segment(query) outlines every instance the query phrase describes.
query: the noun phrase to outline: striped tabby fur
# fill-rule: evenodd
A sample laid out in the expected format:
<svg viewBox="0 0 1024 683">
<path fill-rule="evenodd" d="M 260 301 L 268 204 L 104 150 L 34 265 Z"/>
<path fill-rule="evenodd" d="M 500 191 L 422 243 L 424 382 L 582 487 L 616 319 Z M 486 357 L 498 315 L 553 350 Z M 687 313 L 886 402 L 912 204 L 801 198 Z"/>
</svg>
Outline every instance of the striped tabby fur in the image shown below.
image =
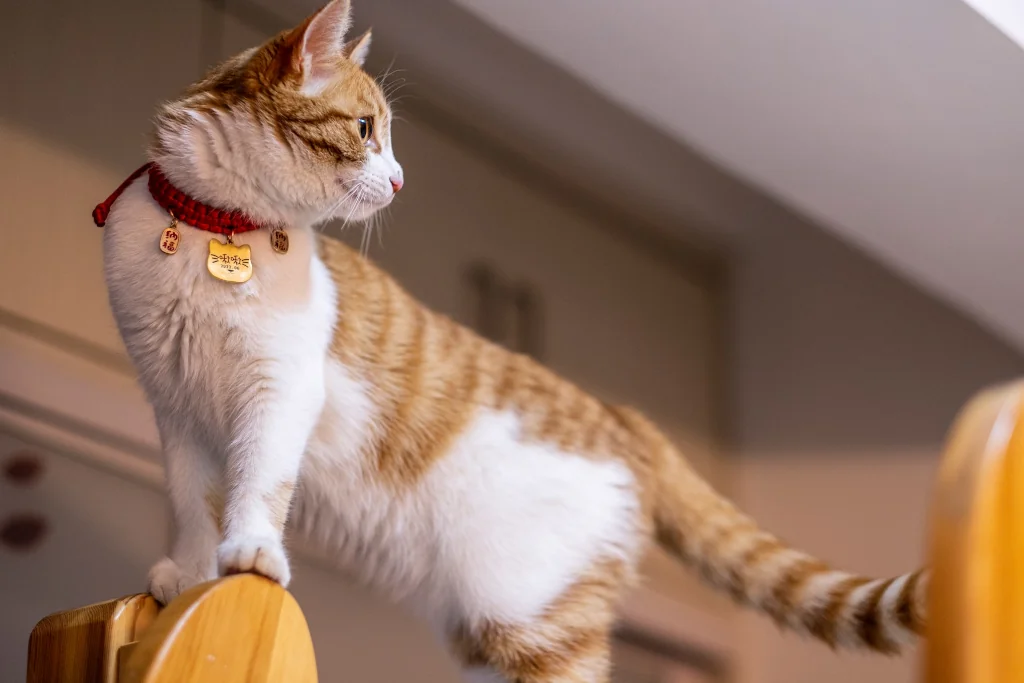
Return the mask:
<svg viewBox="0 0 1024 683">
<path fill-rule="evenodd" d="M 371 262 L 314 229 L 327 218 L 365 219 L 390 202 L 404 180 L 391 146 L 391 110 L 379 85 L 361 69 L 371 35 L 344 41 L 350 20 L 348 0 L 334 0 L 300 26 L 222 64 L 158 113 L 151 157 L 177 187 L 211 206 L 244 210 L 263 223 L 287 226 L 292 248 L 284 255 L 273 252 L 264 230 L 235 236 L 251 248 L 255 274 L 243 285 L 212 280 L 203 267 L 209 235 L 186 228 L 177 255 L 164 256 L 155 244 L 168 219 L 148 194 L 144 178 L 131 185 L 113 207 L 105 234 L 105 266 L 112 309 L 160 428 L 177 531 L 170 553 L 150 572 L 151 591 L 164 602 L 194 583 L 228 572 L 253 571 L 287 584 L 291 575 L 281 536 L 287 520 L 364 582 L 421 612 L 442 632 L 472 680 L 607 681 L 614 609 L 652 538 L 716 586 L 785 626 L 836 646 L 894 652 L 924 626 L 924 577 L 919 573 L 878 582 L 837 571 L 766 534 L 700 479 L 658 429 L 631 409 L 604 404 L 530 359 L 500 348 L 419 304 Z"/>
</svg>

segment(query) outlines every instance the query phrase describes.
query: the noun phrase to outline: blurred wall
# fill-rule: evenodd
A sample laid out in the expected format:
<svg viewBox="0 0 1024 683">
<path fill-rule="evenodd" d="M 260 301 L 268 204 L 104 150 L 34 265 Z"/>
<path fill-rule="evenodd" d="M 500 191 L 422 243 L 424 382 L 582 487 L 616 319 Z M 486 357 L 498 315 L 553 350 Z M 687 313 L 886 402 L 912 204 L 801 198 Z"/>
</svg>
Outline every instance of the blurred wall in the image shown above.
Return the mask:
<svg viewBox="0 0 1024 683">
<path fill-rule="evenodd" d="M 680 147 L 662 144 L 657 151 L 667 177 L 687 168 L 672 201 L 729 236 L 731 283 L 727 307 L 721 307 L 721 293 L 623 242 L 575 211 L 543 197 L 446 134 L 414 118 L 396 132 L 410 182 L 375 255 L 429 303 L 464 318 L 467 310 L 459 288 L 459 267 L 479 254 L 500 261 L 512 276 L 529 278 L 549 293 L 549 363 L 612 399 L 637 401 L 687 446 L 708 474 L 769 528 L 804 548 L 851 569 L 880 574 L 904 571 L 920 561 L 927 499 L 943 435 L 958 406 L 982 385 L 1021 374 L 1021 355 L 784 207 Z M 106 0 L 100 5 L 59 1 L 51 3 L 3 3 L 0 20 L 10 28 L 0 124 L 0 237 L 0 308 L 120 354 L 103 291 L 98 234 L 88 214 L 140 161 L 152 105 L 196 77 L 204 61 L 202 42 L 211 6 L 203 2 L 151 3 Z M 310 613 L 330 642 L 350 644 L 332 651 L 357 667 L 359 680 L 451 675 L 426 631 L 356 589 L 330 588 L 332 577 L 313 566 L 308 586 L 337 595 L 336 609 Z M 892 682 L 912 680 L 915 661 L 835 655 L 818 645 L 779 635 L 763 617 L 737 617 L 737 680 L 761 683 Z M 716 614 L 722 607 L 678 571 L 655 561 L 656 585 L 667 594 Z M 733 459 L 726 464 L 714 457 L 718 421 L 727 416 Z M 226 40 L 246 44 L 254 30 L 228 18 Z M 727 359 L 728 415 L 721 415 L 719 364 Z M 395 658 L 378 636 L 402 634 L 404 658 Z M 640 123 L 603 132 L 652 140 Z M 714 331 L 722 315 L 729 317 L 728 344 Z M 572 170 L 581 185 L 588 179 L 585 164 Z"/>
<path fill-rule="evenodd" d="M 748 206 L 756 215 L 735 256 L 731 311 L 731 426 L 736 495 L 748 511 L 784 539 L 846 569 L 888 577 L 918 567 L 923 558 L 929 497 L 945 434 L 961 405 L 981 387 L 1024 375 L 1022 354 L 828 234 L 766 201 Z M 744 615 L 737 633 L 744 647 L 739 680 L 755 683 L 902 683 L 917 680 L 917 653 L 898 658 L 833 653 L 819 644 L 779 634 L 767 620 Z"/>
</svg>

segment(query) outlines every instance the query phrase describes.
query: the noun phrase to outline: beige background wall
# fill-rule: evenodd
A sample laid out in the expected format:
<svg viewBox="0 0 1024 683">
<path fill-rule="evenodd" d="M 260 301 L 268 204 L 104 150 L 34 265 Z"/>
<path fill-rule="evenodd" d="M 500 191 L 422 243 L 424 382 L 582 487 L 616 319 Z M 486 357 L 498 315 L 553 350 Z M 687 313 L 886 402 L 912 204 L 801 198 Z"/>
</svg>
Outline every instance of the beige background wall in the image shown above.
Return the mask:
<svg viewBox="0 0 1024 683">
<path fill-rule="evenodd" d="M 1024 374 L 1021 355 L 852 249 L 805 223 L 793 219 L 781 220 L 777 210 L 766 204 L 737 254 L 731 314 L 734 463 L 736 494 L 750 513 L 788 540 L 845 568 L 885 577 L 917 567 L 923 557 L 927 505 L 943 438 L 958 408 L 980 387 Z M 826 647 L 779 634 L 764 620 L 746 617 L 737 635 L 744 647 L 741 680 L 756 683 L 905 683 L 916 680 L 916 655 L 898 659 L 832 654 Z"/>
<path fill-rule="evenodd" d="M 957 407 L 985 383 L 1022 374 L 1022 356 L 789 211 L 679 148 L 678 163 L 692 180 L 677 188 L 704 225 L 720 224 L 729 236 L 732 279 L 728 307 L 720 308 L 707 288 L 537 193 L 447 137 L 414 120 L 399 129 L 400 153 L 410 180 L 376 255 L 430 304 L 464 316 L 458 269 L 470 256 L 489 255 L 513 276 L 529 278 L 546 293 L 549 363 L 612 399 L 630 399 L 648 410 L 696 455 L 701 467 L 770 528 L 809 550 L 850 569 L 881 574 L 902 571 L 920 562 L 927 497 L 942 437 Z M 104 0 L 103 6 L 62 0 L 54 3 L 5 3 L 0 10 L 17 66 L 6 71 L 0 114 L 0 308 L 120 352 L 103 293 L 98 234 L 88 214 L 139 162 L 152 105 L 197 74 L 204 5 L 198 2 L 165 4 Z M 337 589 L 335 609 L 310 613 L 334 655 L 357 667 L 360 680 L 436 680 L 450 671 L 425 630 L 357 590 Z M 778 635 L 765 619 L 737 617 L 738 680 L 760 683 L 889 682 L 911 681 L 914 661 L 837 657 L 820 646 Z M 676 570 L 656 565 L 659 589 L 713 613 L 721 607 Z M 716 369 L 722 358 L 728 361 L 729 430 L 735 458 L 725 464 L 712 456 L 723 382 Z M 332 578 L 311 567 L 306 587 L 331 585 Z M 404 658 L 393 657 L 382 636 L 402 639 Z M 729 318 L 729 343 L 714 333 L 719 315 Z M 13 560 L 0 554 L 0 574 L 9 575 Z M 82 477 L 68 468 L 62 481 L 70 487 Z M 155 510 L 160 509 L 159 493 L 143 496 Z M 137 551 L 150 555 L 160 544 L 138 544 Z M 235 40 L 246 38 L 245 27 L 233 26 Z M 56 489 L 51 500 L 65 500 L 70 494 Z M 150 558 L 137 557 L 130 561 L 143 568 Z"/>
</svg>

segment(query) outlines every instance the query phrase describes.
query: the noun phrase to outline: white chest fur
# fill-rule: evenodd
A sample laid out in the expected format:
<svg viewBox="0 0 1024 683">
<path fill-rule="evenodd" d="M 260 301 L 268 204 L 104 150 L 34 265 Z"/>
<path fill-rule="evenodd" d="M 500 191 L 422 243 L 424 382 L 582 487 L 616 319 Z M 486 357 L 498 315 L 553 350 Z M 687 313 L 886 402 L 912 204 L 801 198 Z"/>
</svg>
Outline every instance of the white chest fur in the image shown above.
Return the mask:
<svg viewBox="0 0 1024 683">
<path fill-rule="evenodd" d="M 151 199 L 144 177 L 128 188 L 115 204 L 105 231 L 105 268 L 111 306 L 127 348 L 160 421 L 164 419 L 187 420 L 201 431 L 202 441 L 214 447 L 225 434 L 224 427 L 239 404 L 266 383 L 292 381 L 288 373 L 321 372 L 335 318 L 335 291 L 327 271 L 316 255 L 315 235 L 310 228 L 290 231 L 291 245 L 287 255 L 274 252 L 264 230 L 235 235 L 236 244 L 250 244 L 254 274 L 248 282 L 238 285 L 217 280 L 206 270 L 210 239 L 224 238 L 180 224 L 182 236 L 177 253 L 169 255 L 158 249 L 161 234 L 171 218 Z"/>
</svg>

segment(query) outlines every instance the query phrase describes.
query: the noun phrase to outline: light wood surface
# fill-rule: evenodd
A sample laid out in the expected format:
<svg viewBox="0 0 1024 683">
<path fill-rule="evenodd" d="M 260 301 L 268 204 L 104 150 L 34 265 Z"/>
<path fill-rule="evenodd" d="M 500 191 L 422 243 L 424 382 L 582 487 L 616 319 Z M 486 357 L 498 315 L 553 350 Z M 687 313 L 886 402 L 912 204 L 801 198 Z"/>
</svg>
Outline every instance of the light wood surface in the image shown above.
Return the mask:
<svg viewBox="0 0 1024 683">
<path fill-rule="evenodd" d="M 238 575 L 203 584 L 185 592 L 161 611 L 149 595 L 137 595 L 52 615 L 39 622 L 30 637 L 27 683 L 317 683 L 317 674 L 312 642 L 306 621 L 294 597 L 274 582 L 252 575 Z"/>
<path fill-rule="evenodd" d="M 135 595 L 48 616 L 39 622 L 30 634 L 28 658 L 28 683 L 118 683 L 118 651 L 124 645 L 135 640 L 155 617 L 157 612 L 157 604 L 149 595 Z"/>
<path fill-rule="evenodd" d="M 952 430 L 940 472 L 932 510 L 930 560 L 933 573 L 929 591 L 928 635 L 924 647 L 925 683 L 1018 683 L 1024 680 L 1024 382 L 985 391 L 970 402 L 958 418 Z"/>
<path fill-rule="evenodd" d="M 183 593 L 160 613 L 123 662 L 121 683 L 316 683 L 317 675 L 313 647 L 306 620 L 294 598 L 277 584 L 254 575 L 238 575 L 201 585 Z"/>
</svg>

